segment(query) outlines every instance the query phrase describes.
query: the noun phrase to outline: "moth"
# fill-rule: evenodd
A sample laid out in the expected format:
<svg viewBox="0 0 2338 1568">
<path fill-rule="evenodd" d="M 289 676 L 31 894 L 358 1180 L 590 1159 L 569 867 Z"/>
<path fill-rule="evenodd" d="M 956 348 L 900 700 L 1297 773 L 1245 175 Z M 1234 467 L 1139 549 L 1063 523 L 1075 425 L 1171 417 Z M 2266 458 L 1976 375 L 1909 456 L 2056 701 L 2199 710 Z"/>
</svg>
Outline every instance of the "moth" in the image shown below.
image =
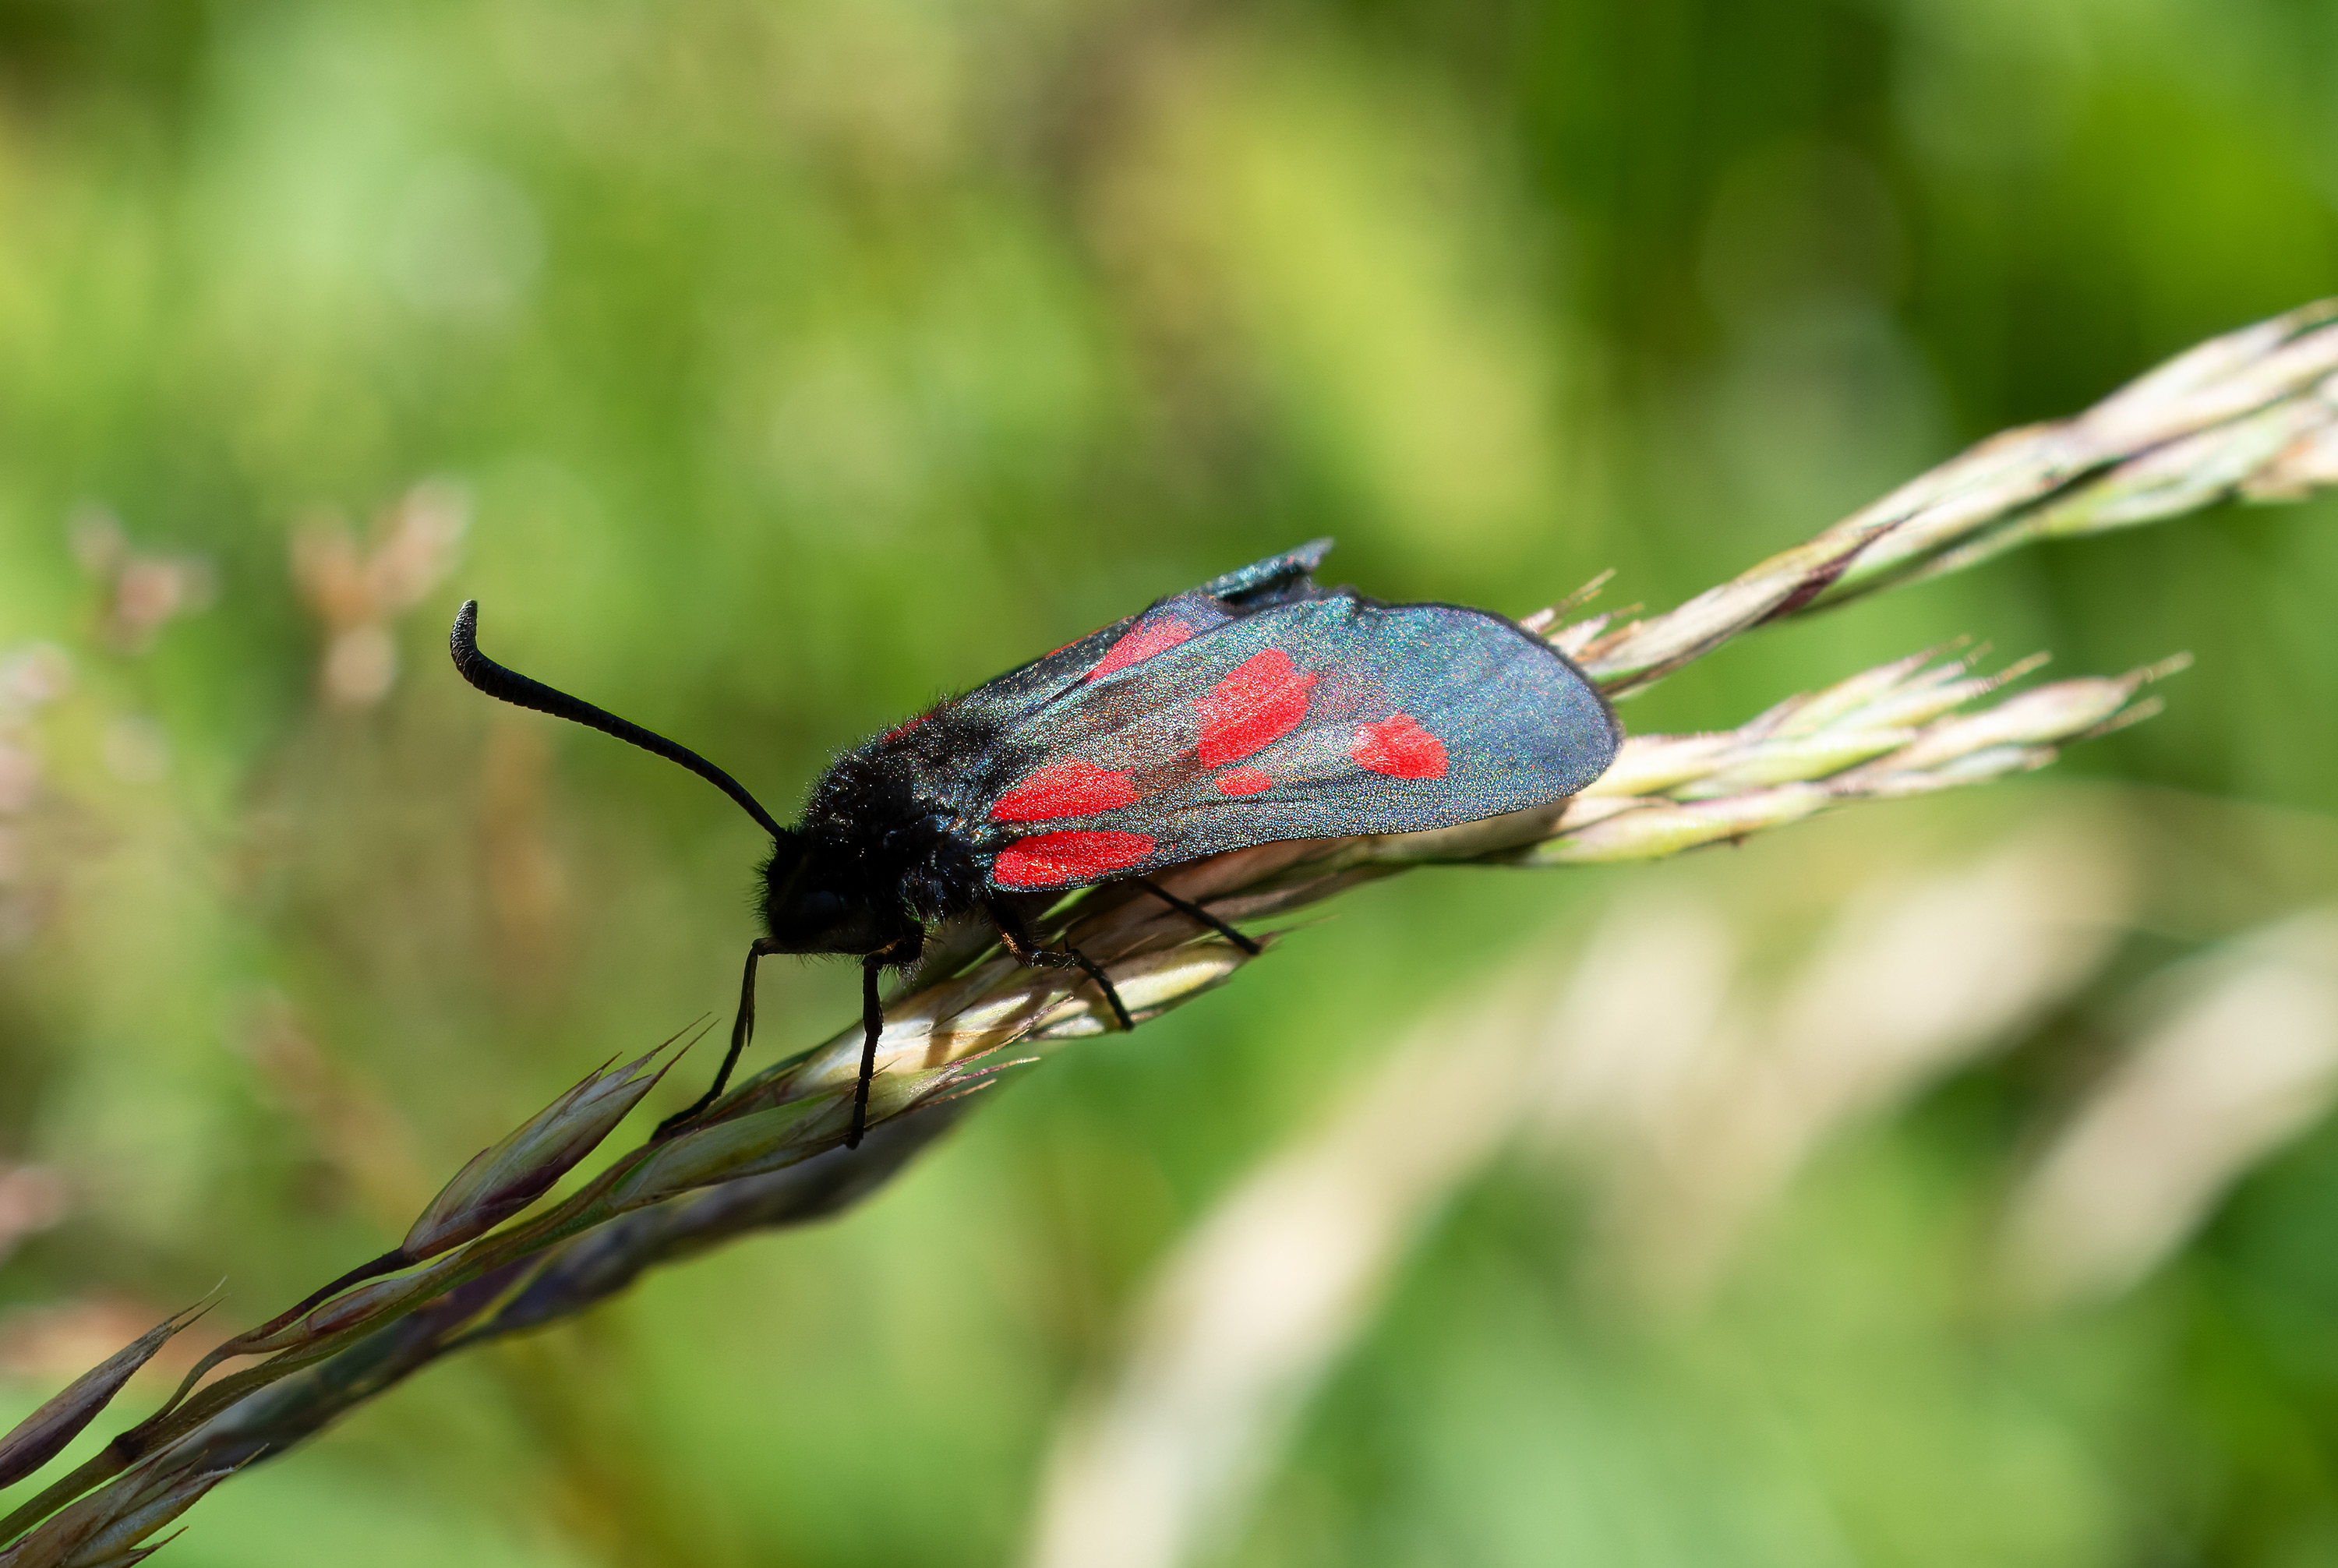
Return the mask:
<svg viewBox="0 0 2338 1568">
<path fill-rule="evenodd" d="M 1146 881 L 1146 874 L 1264 842 L 1442 828 L 1564 799 L 1595 780 L 1613 760 L 1623 733 L 1606 702 L 1572 662 L 1512 621 L 1488 611 L 1441 603 L 1385 603 L 1311 580 L 1332 542 L 1323 538 L 1176 593 L 931 708 L 840 756 L 813 787 L 799 823 L 782 827 L 738 780 L 693 750 L 493 662 L 477 649 L 476 600 L 462 604 L 449 636 L 454 663 L 467 682 L 495 698 L 593 727 L 681 764 L 722 789 L 772 837 L 760 876 L 763 934 L 750 946 L 728 1054 L 706 1094 L 661 1127 L 661 1135 L 694 1119 L 721 1095 L 752 1032 L 757 961 L 775 954 L 854 956 L 862 963 L 864 1046 L 846 1147 L 860 1142 L 883 1017 L 878 992 L 882 970 L 914 966 L 938 923 L 978 910 L 1018 962 L 1081 971 L 1097 987 L 1122 1029 L 1133 1023 L 1107 972 L 1076 947 L 1047 948 L 1034 937 L 1027 911 L 1048 896 L 1125 878 L 1253 954 L 1258 945 L 1214 915 Z"/>
</svg>

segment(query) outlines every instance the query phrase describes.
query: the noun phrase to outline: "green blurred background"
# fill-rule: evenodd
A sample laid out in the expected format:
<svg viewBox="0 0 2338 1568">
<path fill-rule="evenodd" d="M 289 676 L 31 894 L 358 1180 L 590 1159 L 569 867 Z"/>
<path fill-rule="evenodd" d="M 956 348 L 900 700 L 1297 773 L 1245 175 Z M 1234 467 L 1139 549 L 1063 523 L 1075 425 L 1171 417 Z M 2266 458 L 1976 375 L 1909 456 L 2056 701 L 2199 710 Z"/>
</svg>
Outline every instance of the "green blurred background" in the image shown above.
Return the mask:
<svg viewBox="0 0 2338 1568">
<path fill-rule="evenodd" d="M 491 652 L 707 751 L 780 808 L 841 748 L 924 702 L 1214 573 L 1328 532 L 1334 581 L 1526 612 L 1614 566 L 1607 603 L 1675 603 L 2001 426 L 2073 412 L 2169 352 L 2338 287 L 2338 7 L 2308 0 L 1576 0 L 1568 5 L 729 2 L 0 0 L 0 1415 L 14 1416 L 224 1273 L 233 1328 L 389 1244 L 445 1174 L 592 1065 L 726 1006 L 749 922 L 753 824 L 677 769 L 467 692 L 440 652 L 453 604 L 477 596 Z M 2068 997 L 1826 1145 L 1693 1299 L 1639 1289 L 1582 1164 L 1518 1145 L 1455 1182 L 1215 1553 L 1251 1564 L 2338 1563 L 2338 1137 L 2262 1151 L 2140 1284 L 2048 1308 L 2007 1307 L 1988 1260 L 2009 1190 L 2132 1042 L 2136 987 L 2170 963 L 2338 893 L 2336 518 L 2321 504 L 2217 514 L 2029 554 L 1736 645 L 1627 707 L 1635 730 L 1734 725 L 1781 698 L 1960 632 L 2104 672 L 2191 649 L 2166 716 L 1977 797 L 1875 807 L 1653 870 L 1422 873 L 1361 891 L 1230 988 L 1135 1035 L 1091 1041 L 1019 1083 L 860 1211 L 673 1269 L 585 1322 L 435 1369 L 310 1447 L 215 1493 L 168 1563 L 988 1564 L 1022 1557 L 1063 1412 L 1128 1353 L 1133 1307 L 1177 1240 L 1423 1019 L 1505 975 L 1559 975 L 1615 901 L 1662 888 L 1740 931 L 1755 995 L 1876 877 L 1951 873 L 2042 823 L 2110 825 L 2132 900 L 2113 952 Z M 850 965 L 765 965 L 762 1059 L 851 1014 Z"/>
</svg>

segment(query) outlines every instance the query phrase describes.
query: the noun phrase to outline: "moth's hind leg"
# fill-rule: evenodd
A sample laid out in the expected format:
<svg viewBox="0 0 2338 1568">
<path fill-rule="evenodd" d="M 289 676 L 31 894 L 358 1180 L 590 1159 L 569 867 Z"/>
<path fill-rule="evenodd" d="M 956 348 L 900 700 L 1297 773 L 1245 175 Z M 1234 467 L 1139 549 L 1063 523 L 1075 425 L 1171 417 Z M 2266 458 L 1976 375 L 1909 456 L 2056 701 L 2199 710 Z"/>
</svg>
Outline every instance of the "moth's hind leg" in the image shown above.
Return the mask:
<svg viewBox="0 0 2338 1568">
<path fill-rule="evenodd" d="M 1134 1025 L 1130 1014 L 1107 974 L 1084 953 L 1066 943 L 1061 951 L 1047 950 L 1032 940 L 1027 924 L 1008 906 L 995 899 L 985 901 L 984 909 L 997 927 L 1003 946 L 1017 961 L 1027 966 L 1081 970 L 1098 985 L 1123 1032 L 1133 1031 Z"/>
<path fill-rule="evenodd" d="M 1036 960 L 1059 967 L 1076 966 L 1096 984 L 1103 994 L 1123 1032 L 1133 1031 L 1134 1024 L 1129 1013 L 1113 983 L 1105 970 L 1078 949 L 1066 945 L 1061 955 L 1042 951 L 1034 956 Z"/>
<path fill-rule="evenodd" d="M 1171 893 L 1142 877 L 1128 879 L 1132 884 L 1198 923 L 1213 930 L 1251 956 L 1258 956 L 1264 951 L 1259 943 L 1198 905 Z"/>
</svg>

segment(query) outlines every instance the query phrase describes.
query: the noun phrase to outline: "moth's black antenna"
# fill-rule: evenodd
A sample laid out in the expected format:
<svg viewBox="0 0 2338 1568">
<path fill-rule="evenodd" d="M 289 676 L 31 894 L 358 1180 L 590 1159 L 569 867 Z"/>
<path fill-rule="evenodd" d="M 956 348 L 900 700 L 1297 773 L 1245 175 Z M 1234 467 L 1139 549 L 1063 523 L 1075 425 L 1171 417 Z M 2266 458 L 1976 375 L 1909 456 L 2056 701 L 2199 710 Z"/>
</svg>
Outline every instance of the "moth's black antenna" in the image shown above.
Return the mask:
<svg viewBox="0 0 2338 1568">
<path fill-rule="evenodd" d="M 784 843 L 791 836 L 747 789 L 724 770 L 687 748 L 501 665 L 482 653 L 476 643 L 476 600 L 463 603 L 449 632 L 450 652 L 457 671 L 469 684 L 496 699 L 591 727 L 682 765 L 721 789 L 779 841 Z"/>
</svg>

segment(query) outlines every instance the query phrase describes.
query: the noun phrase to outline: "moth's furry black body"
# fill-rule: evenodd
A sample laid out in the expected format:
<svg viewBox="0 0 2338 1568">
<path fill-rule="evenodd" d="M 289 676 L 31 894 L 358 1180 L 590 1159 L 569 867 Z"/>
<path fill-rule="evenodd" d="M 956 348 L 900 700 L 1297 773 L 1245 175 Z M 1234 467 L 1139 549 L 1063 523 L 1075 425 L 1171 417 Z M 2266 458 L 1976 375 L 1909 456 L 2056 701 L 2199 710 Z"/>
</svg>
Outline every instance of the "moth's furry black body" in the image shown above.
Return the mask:
<svg viewBox="0 0 2338 1568">
<path fill-rule="evenodd" d="M 789 953 L 885 954 L 887 965 L 907 969 L 918 960 L 928 928 L 998 899 L 987 878 L 1001 837 L 983 818 L 984 806 L 1036 764 L 1027 748 L 1002 743 L 1001 723 L 951 699 L 915 721 L 845 754 L 815 783 L 800 822 L 776 846 L 762 869 L 761 911 L 768 934 Z M 969 778 L 968 759 L 981 759 L 982 767 Z"/>
<path fill-rule="evenodd" d="M 800 822 L 783 828 L 731 776 L 689 750 L 493 662 L 476 648 L 476 603 L 459 612 L 449 642 L 463 678 L 493 696 L 594 727 L 682 764 L 723 789 L 772 835 L 773 849 L 761 869 L 764 936 L 750 946 L 730 1048 L 711 1089 L 660 1132 L 689 1122 L 718 1097 L 752 1031 L 756 962 L 775 953 L 852 955 L 863 963 L 864 1046 L 847 1145 L 861 1138 L 882 1015 L 877 987 L 882 969 L 914 966 L 938 923 L 979 910 L 1019 962 L 1084 971 L 1125 1029 L 1132 1020 L 1106 974 L 1073 946 L 1047 951 L 1032 940 L 1031 919 L 1068 889 L 1125 877 L 1252 954 L 1250 937 L 1139 876 L 1239 847 L 1282 839 L 1411 831 L 1477 819 L 1569 795 L 1604 770 L 1622 736 L 1610 710 L 1571 662 L 1511 621 L 1459 605 L 1385 605 L 1310 580 L 1331 542 L 1322 539 L 1177 594 L 958 696 L 841 756 L 814 785 Z"/>
<path fill-rule="evenodd" d="M 987 815 L 999 797 L 1049 760 L 1046 750 L 1017 735 L 1034 713 L 1066 695 L 1140 617 L 1131 615 L 955 697 L 841 756 L 814 786 L 800 824 L 781 836 L 764 869 L 762 911 L 772 952 L 881 956 L 882 966 L 907 968 L 918 962 L 927 931 L 942 921 L 979 909 L 990 915 L 1018 957 L 1037 952 L 1028 942 L 1025 911 L 1037 900 L 999 889 L 990 876 L 998 851 L 1028 831 L 1003 828 Z M 1194 592 L 1237 617 L 1324 593 L 1307 575 L 1330 545 L 1322 541 L 1213 580 Z M 1099 974 L 1099 982 L 1124 1024 L 1125 1010 Z"/>
</svg>

